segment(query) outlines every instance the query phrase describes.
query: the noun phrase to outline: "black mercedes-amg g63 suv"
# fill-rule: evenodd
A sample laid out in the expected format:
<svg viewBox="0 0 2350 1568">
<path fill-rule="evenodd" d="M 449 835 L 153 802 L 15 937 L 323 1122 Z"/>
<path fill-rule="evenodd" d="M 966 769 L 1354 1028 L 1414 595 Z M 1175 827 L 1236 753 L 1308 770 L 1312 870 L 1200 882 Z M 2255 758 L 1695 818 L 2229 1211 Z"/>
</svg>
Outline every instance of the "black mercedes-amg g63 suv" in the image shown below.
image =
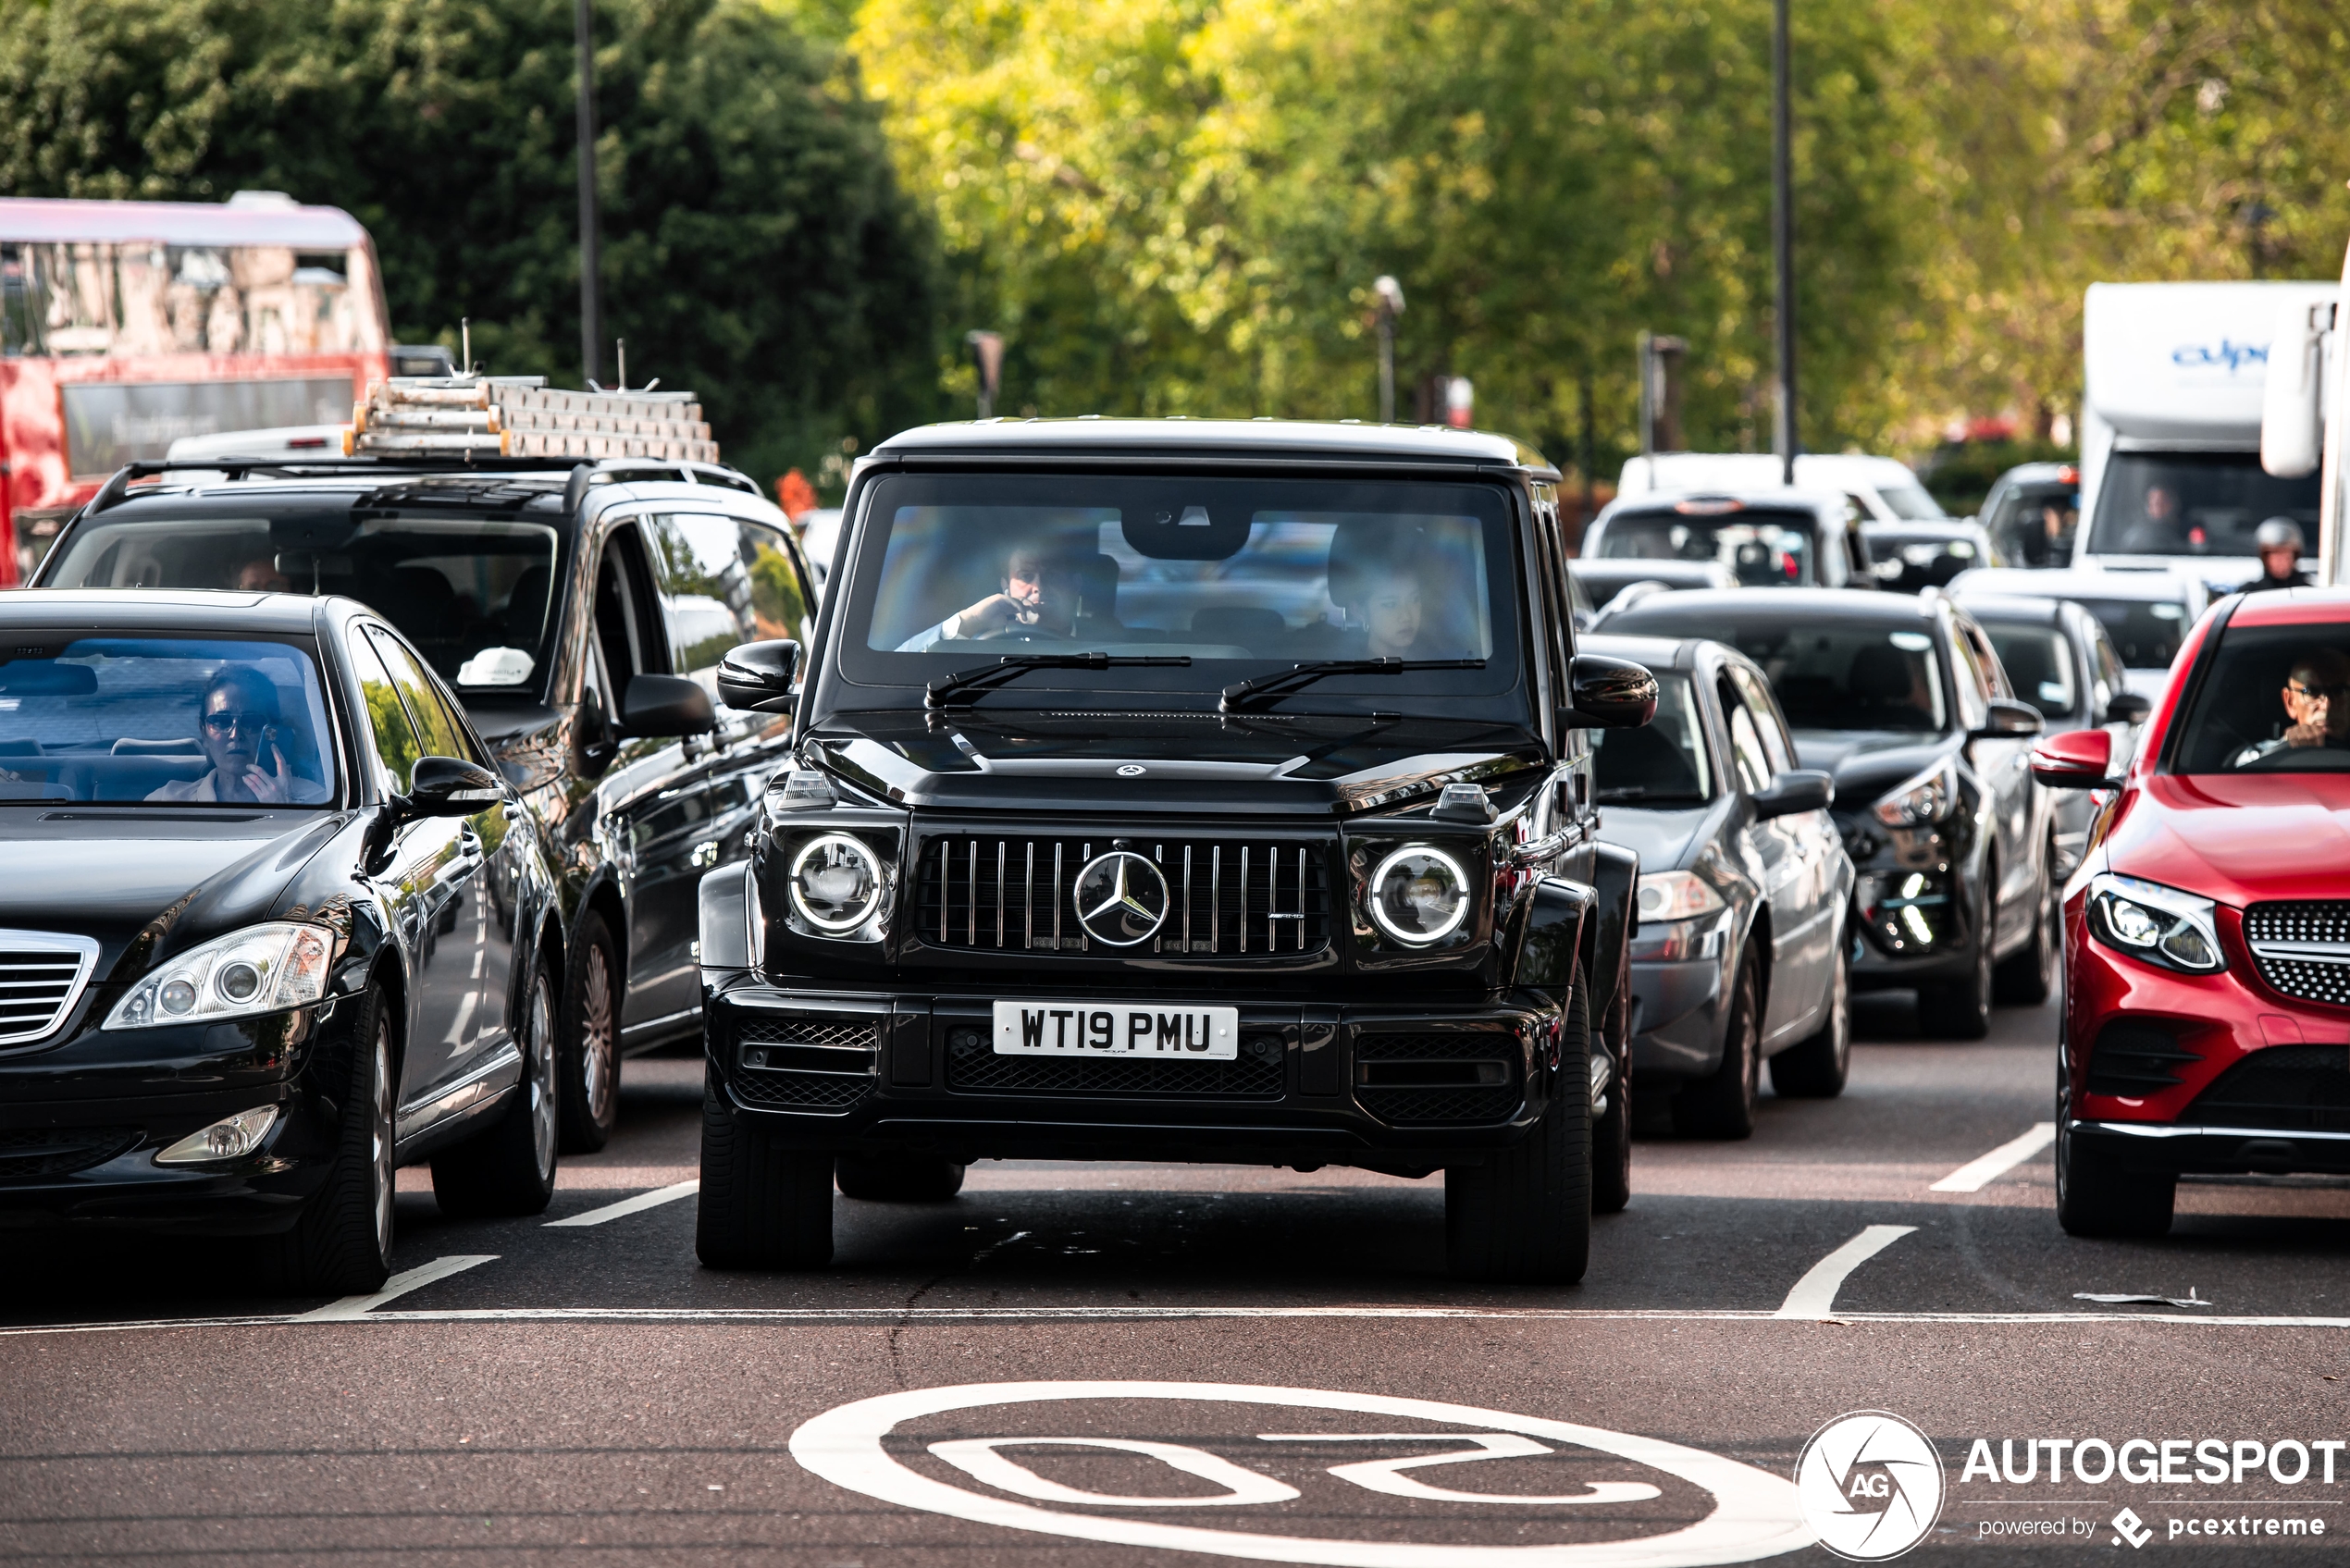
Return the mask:
<svg viewBox="0 0 2350 1568">
<path fill-rule="evenodd" d="M 1634 857 L 1596 843 L 1587 728 L 1645 723 L 1657 686 L 1640 665 L 1574 654 L 1553 470 L 1535 452 L 1495 435 L 1363 425 L 1082 419 L 930 426 L 884 442 L 859 469 L 812 648 L 771 641 L 736 648 L 717 676 L 726 702 L 796 716 L 792 761 L 765 789 L 748 860 L 703 880 L 699 946 L 709 1062 L 697 1247 L 713 1267 L 817 1266 L 831 1256 L 831 1196 L 945 1198 L 981 1157 L 1173 1159 L 1446 1174 L 1448 1251 L 1455 1273 L 1490 1279 L 1572 1282 L 1586 1267 L 1591 1213 L 1623 1205 L 1629 1135 L 1623 1053 Z"/>
</svg>

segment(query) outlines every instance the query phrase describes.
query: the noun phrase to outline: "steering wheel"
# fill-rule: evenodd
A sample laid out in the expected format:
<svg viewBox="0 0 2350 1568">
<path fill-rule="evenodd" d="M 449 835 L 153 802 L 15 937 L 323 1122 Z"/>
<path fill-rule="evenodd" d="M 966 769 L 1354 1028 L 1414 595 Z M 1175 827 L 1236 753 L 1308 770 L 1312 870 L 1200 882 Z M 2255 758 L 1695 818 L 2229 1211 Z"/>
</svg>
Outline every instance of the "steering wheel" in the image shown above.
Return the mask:
<svg viewBox="0 0 2350 1568">
<path fill-rule="evenodd" d="M 2246 762 L 2233 771 L 2239 773 L 2298 772 L 2350 772 L 2350 749 L 2329 746 L 2283 747 Z"/>
<path fill-rule="evenodd" d="M 1021 626 L 984 635 L 971 640 L 980 640 L 1024 645 L 1033 644 L 1067 644 L 1076 640 L 1068 635 L 1045 631 L 1038 628 Z"/>
</svg>

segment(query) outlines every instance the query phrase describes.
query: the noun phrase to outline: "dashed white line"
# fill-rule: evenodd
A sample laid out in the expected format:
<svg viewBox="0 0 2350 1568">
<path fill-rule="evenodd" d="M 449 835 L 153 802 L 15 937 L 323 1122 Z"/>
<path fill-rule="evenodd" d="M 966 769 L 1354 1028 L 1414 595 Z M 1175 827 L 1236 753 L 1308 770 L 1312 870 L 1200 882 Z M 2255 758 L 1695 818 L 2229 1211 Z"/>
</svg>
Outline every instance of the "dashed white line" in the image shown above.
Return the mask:
<svg viewBox="0 0 2350 1568">
<path fill-rule="evenodd" d="M 689 1179 L 671 1186 L 643 1192 L 608 1205 L 547 1223 L 545 1228 L 572 1228 L 596 1226 L 697 1194 L 699 1191 L 699 1179 Z"/>
<path fill-rule="evenodd" d="M 2056 1137 L 2056 1125 L 2052 1122 L 2039 1122 L 2023 1134 L 1967 1163 L 1932 1185 L 1930 1191 L 1941 1192 L 1974 1192 L 2048 1146 Z"/>
<path fill-rule="evenodd" d="M 1798 1281 L 1774 1316 L 1782 1319 L 1823 1320 L 1832 1315 L 1835 1298 L 1845 1279 L 1864 1262 L 1917 1228 L 1910 1226 L 1872 1225 L 1816 1264 Z"/>
<path fill-rule="evenodd" d="M 300 1322 L 350 1321 L 363 1318 L 375 1308 L 429 1284 L 496 1259 L 497 1254 L 448 1255 L 390 1277 L 380 1290 L 371 1294 L 347 1296 L 310 1312 L 293 1315 L 282 1321 Z"/>
</svg>

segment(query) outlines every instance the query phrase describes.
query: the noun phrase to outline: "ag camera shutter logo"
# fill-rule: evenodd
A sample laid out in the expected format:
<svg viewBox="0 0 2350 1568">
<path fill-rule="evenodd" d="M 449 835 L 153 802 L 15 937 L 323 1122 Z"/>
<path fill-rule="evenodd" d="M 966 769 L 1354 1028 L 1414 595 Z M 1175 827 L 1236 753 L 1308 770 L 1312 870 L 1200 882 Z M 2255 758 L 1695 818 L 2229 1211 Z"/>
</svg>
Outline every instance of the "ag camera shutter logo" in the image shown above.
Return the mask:
<svg viewBox="0 0 2350 1568">
<path fill-rule="evenodd" d="M 1907 1420 L 1884 1411 L 1862 1411 L 1838 1417 L 1813 1433 L 1798 1460 L 1795 1475 L 1800 1515 L 1827 1550 L 1851 1562 L 1881 1562 L 1902 1555 L 1932 1531 L 1945 1500 L 1946 1479 L 1942 1461 L 1925 1434 Z"/>
</svg>

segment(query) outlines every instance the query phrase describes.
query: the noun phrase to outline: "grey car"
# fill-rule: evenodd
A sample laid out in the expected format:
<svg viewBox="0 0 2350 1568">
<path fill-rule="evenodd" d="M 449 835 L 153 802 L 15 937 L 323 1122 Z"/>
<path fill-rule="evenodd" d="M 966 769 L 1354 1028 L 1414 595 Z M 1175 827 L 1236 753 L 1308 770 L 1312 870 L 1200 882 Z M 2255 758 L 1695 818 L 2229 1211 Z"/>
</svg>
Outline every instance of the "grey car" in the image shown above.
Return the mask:
<svg viewBox="0 0 2350 1568">
<path fill-rule="evenodd" d="M 2047 734 L 2099 726 L 2112 730 L 2116 757 L 2128 757 L 2151 707 L 2146 697 L 2126 688 L 2124 662 L 2101 621 L 2073 600 L 1983 594 L 1967 596 L 1964 607 L 1987 636 L 2015 696 L 2041 710 Z M 2054 791 L 2052 809 L 2055 876 L 2066 880 L 2079 864 L 2097 807 L 2091 791 Z"/>
<path fill-rule="evenodd" d="M 1761 669 L 1732 648 L 1712 640 L 1590 636 L 1584 648 L 1646 665 L 1659 678 L 1659 705 L 1651 726 L 1595 736 L 1595 792 L 1604 814 L 1601 838 L 1639 853 L 1640 925 L 1630 953 L 1635 1006 L 1632 1078 L 1670 1093 L 1674 1127 L 1686 1135 L 1738 1139 L 1751 1133 L 1762 1064 L 1767 1058 L 1779 1094 L 1826 1097 L 1841 1093 L 1849 1062 L 1849 951 L 1845 924 L 1856 874 L 1830 813 L 1829 775 L 1799 768 L 1787 728 Z"/>
</svg>

